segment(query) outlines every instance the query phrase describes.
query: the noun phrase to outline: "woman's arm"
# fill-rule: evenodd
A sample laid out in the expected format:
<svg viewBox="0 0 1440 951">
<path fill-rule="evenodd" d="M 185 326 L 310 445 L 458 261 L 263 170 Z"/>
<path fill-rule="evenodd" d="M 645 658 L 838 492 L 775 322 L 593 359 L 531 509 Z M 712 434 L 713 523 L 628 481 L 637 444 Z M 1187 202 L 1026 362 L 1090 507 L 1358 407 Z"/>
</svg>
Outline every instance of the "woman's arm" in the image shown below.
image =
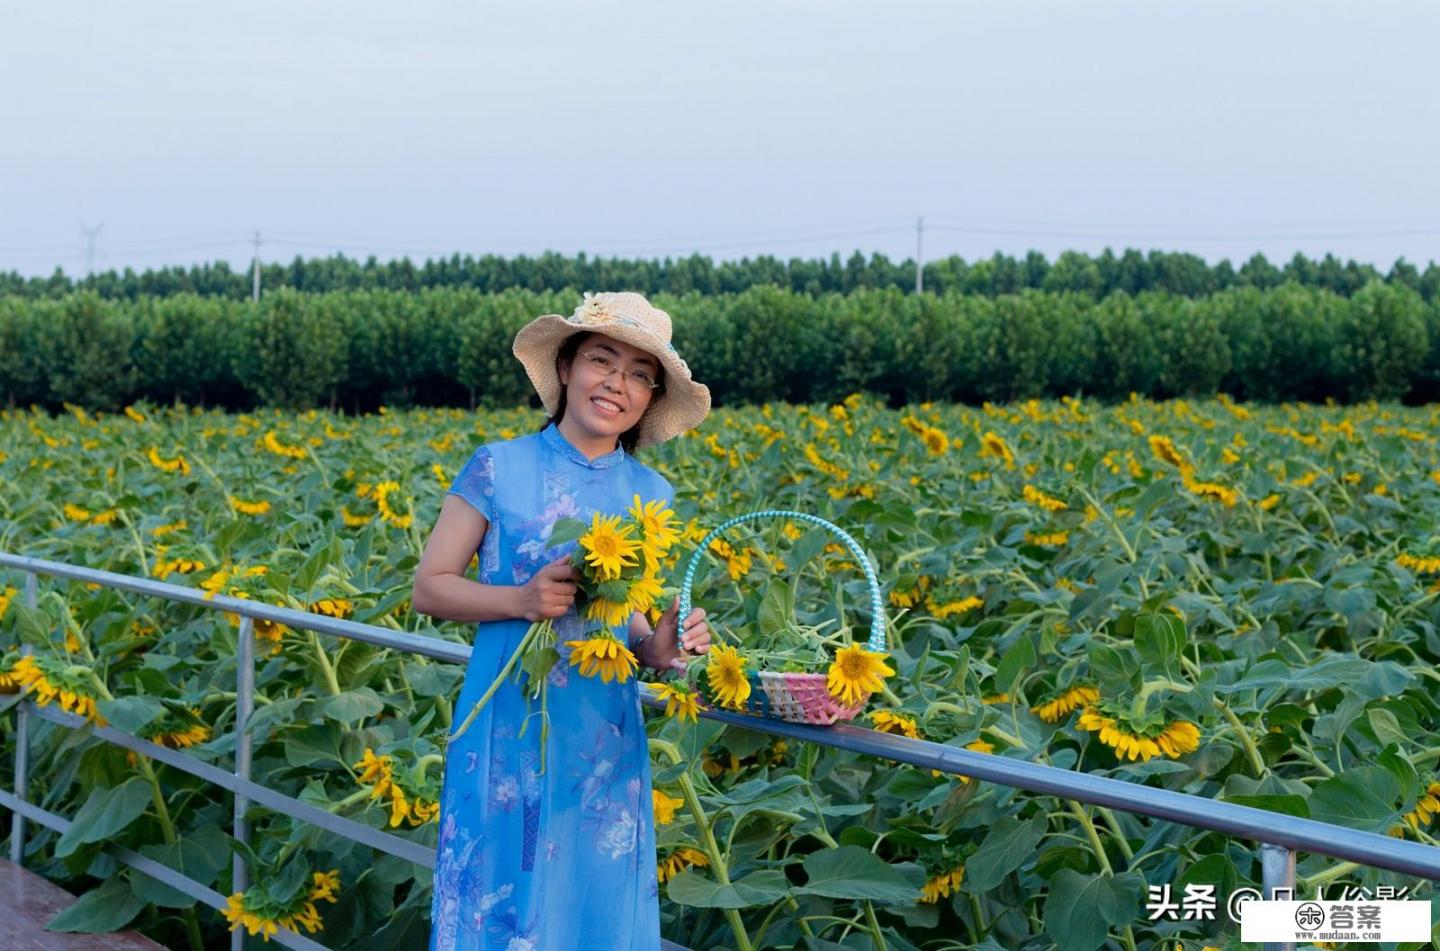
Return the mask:
<svg viewBox="0 0 1440 951">
<path fill-rule="evenodd" d="M 486 585 L 466 578 L 465 573 L 488 528 L 487 519 L 466 501 L 454 495 L 447 495 L 418 565 L 412 591 L 412 605 L 416 611 L 436 618 L 461 622 L 489 621 L 522 618 L 532 621 L 563 615 L 574 602 L 575 586 L 569 580 L 573 575 L 565 559 L 558 560 L 542 569 L 524 586 Z"/>
</svg>

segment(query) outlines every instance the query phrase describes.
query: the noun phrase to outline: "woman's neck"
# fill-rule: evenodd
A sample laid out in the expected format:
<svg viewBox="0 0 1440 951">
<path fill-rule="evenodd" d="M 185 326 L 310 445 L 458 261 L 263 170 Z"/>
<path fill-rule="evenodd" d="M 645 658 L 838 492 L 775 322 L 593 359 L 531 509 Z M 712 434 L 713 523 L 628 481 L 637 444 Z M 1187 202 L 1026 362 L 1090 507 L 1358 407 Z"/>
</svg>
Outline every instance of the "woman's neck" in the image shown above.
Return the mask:
<svg viewBox="0 0 1440 951">
<path fill-rule="evenodd" d="M 593 460 L 615 451 L 619 441 L 613 436 L 599 435 L 585 431 L 567 414 L 556 425 L 561 435 L 588 459 Z"/>
</svg>

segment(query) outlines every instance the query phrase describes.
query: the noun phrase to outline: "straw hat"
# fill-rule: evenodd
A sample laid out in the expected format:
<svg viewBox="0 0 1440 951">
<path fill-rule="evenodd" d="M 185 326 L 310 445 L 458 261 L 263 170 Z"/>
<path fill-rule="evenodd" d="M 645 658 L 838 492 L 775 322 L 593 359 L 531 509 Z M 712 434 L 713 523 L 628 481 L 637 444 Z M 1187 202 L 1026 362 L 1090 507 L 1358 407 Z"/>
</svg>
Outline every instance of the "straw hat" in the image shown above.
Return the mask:
<svg viewBox="0 0 1440 951">
<path fill-rule="evenodd" d="M 588 294 L 569 318 L 554 313 L 538 317 L 517 332 L 512 349 L 515 356 L 521 361 L 547 412 L 555 413 L 562 390 L 556 366 L 557 353 L 565 340 L 578 332 L 600 333 L 643 350 L 658 358 L 663 368 L 663 385 L 641 419 L 638 446 L 657 444 L 698 426 L 710 410 L 711 400 L 708 388 L 693 379 L 689 367 L 672 346 L 672 322 L 668 314 L 650 304 L 642 294 L 629 292 Z"/>
</svg>

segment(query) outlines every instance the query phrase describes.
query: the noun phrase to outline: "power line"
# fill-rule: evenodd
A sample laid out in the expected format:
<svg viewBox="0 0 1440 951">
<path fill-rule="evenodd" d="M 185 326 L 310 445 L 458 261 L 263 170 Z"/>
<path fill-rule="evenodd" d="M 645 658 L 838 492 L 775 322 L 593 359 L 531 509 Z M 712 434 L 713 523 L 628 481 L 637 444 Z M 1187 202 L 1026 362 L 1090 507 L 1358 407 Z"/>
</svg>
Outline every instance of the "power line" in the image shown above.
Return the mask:
<svg viewBox="0 0 1440 951">
<path fill-rule="evenodd" d="M 626 249 L 631 255 L 642 256 L 664 255 L 677 256 L 704 251 L 741 249 L 766 246 L 789 245 L 909 231 L 906 225 L 892 225 L 886 227 L 806 235 L 784 238 L 757 235 L 753 240 L 734 242 L 705 242 L 689 247 L 678 247 L 674 244 Z M 385 246 L 346 242 L 328 243 L 271 238 L 268 242 L 279 246 L 328 250 L 337 253 L 396 254 L 417 257 L 431 255 L 449 256 L 457 252 L 452 249 L 440 251 L 415 247 Z M 617 249 L 607 241 L 598 244 L 590 243 L 590 249 L 595 253 Z M 553 242 L 558 246 L 572 242 Z"/>
<path fill-rule="evenodd" d="M 590 244 L 613 248 L 669 246 L 716 241 L 802 237 L 818 234 L 822 238 L 833 232 L 847 233 L 856 229 L 866 229 L 899 224 L 896 218 L 885 218 L 802 226 L 775 227 L 695 235 L 607 238 L 597 242 L 584 239 L 558 238 L 554 235 L 521 237 L 509 236 L 503 239 L 471 237 L 450 241 L 439 253 L 456 253 L 454 249 L 467 247 L 555 244 L 560 245 Z M 326 247 L 342 244 L 359 248 L 392 251 L 398 245 L 404 245 L 406 250 L 418 250 L 422 247 L 434 247 L 427 241 L 423 245 L 392 237 L 381 237 L 281 230 L 268 232 L 274 239 L 296 244 Z"/>
<path fill-rule="evenodd" d="M 1034 238 L 1039 237 L 1120 241 L 1229 242 L 1239 241 L 1348 239 L 1382 237 L 1417 236 L 1440 234 L 1440 224 L 1425 227 L 1362 231 L 1227 234 L 1173 233 L 1102 232 L 1021 228 L 1000 228 L 977 226 L 933 225 L 934 230 L 985 235 L 995 235 Z"/>
</svg>

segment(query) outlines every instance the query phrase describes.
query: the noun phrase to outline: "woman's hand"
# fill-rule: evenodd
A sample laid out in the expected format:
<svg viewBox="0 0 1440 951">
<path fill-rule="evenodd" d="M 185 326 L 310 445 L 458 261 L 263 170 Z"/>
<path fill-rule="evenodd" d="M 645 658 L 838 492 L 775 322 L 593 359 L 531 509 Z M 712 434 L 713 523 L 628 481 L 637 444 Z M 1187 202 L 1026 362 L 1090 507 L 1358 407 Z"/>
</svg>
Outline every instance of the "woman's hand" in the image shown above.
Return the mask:
<svg viewBox="0 0 1440 951">
<path fill-rule="evenodd" d="M 642 663 L 659 670 L 671 670 L 684 671 L 690 655 L 706 653 L 710 649 L 711 635 L 703 608 L 694 608 L 685 619 L 683 633 L 680 637 L 683 649 L 677 643 L 677 625 L 679 602 L 678 596 L 655 626 L 653 634 L 642 643 Z"/>
<path fill-rule="evenodd" d="M 562 616 L 574 605 L 577 589 L 572 580 L 575 576 L 569 561 L 569 556 L 564 556 L 541 568 L 521 589 L 522 616 L 531 623 Z"/>
</svg>

